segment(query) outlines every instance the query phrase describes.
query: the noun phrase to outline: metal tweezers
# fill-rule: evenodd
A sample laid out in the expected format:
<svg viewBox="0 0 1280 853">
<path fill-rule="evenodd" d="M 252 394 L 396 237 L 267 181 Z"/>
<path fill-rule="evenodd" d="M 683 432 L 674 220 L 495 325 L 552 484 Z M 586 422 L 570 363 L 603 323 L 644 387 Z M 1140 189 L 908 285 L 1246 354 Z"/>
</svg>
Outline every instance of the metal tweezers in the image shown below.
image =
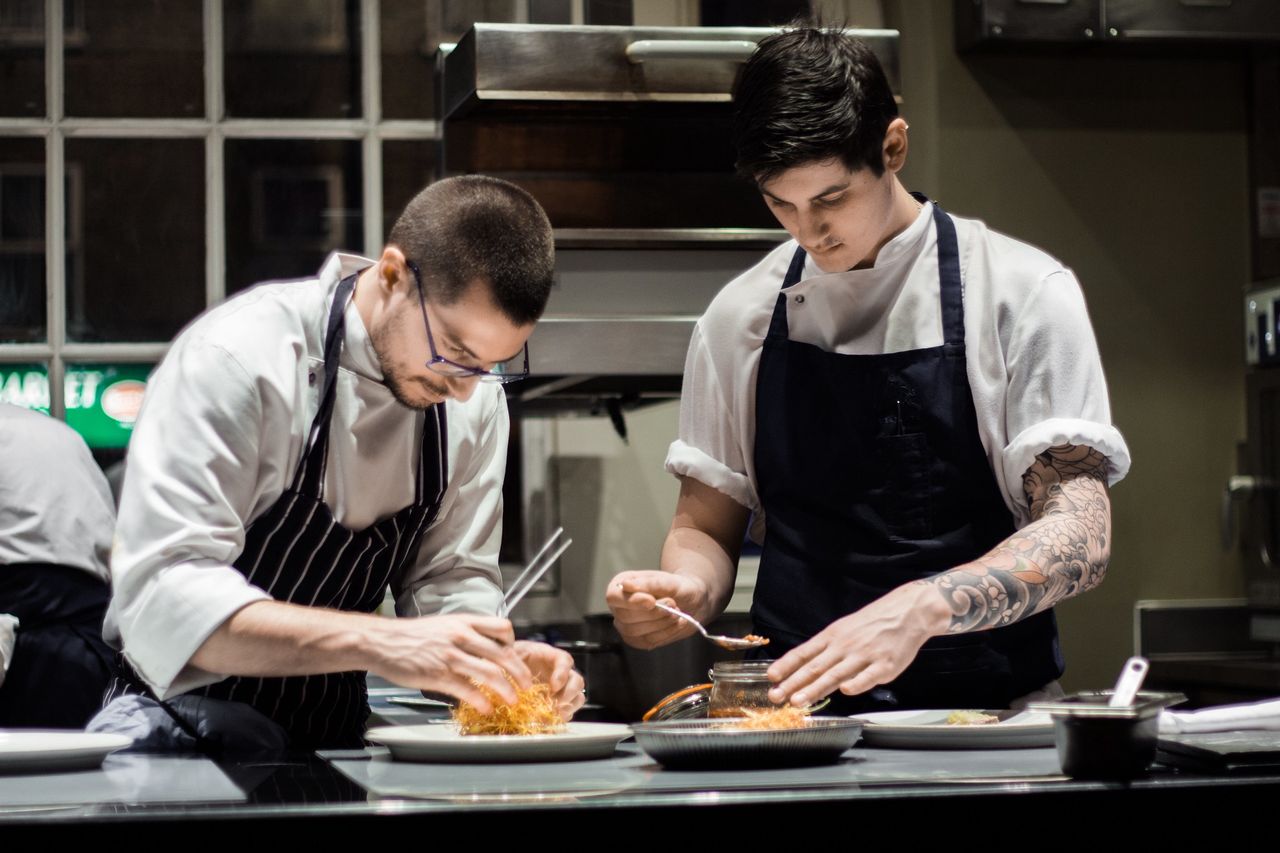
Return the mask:
<svg viewBox="0 0 1280 853">
<path fill-rule="evenodd" d="M 557 541 L 564 533 L 563 527 L 558 527 L 552 534 L 526 567 L 511 585 L 498 611 L 498 616 L 506 618 L 514 608 L 545 573 L 574 541 L 569 537 L 557 545 Z"/>
</svg>

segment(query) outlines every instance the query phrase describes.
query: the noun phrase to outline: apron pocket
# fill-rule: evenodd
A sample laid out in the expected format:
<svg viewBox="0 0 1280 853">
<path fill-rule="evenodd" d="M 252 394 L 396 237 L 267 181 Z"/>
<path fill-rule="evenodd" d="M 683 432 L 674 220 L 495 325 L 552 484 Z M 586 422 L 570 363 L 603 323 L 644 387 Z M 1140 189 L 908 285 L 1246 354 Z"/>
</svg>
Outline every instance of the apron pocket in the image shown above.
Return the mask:
<svg viewBox="0 0 1280 853">
<path fill-rule="evenodd" d="M 870 491 L 869 504 L 879 516 L 890 539 L 895 540 L 916 540 L 932 538 L 932 510 L 929 494 L 929 475 L 932 457 L 927 438 L 922 432 L 913 434 L 880 436 L 876 438 L 877 461 L 882 471 L 881 487 Z"/>
</svg>

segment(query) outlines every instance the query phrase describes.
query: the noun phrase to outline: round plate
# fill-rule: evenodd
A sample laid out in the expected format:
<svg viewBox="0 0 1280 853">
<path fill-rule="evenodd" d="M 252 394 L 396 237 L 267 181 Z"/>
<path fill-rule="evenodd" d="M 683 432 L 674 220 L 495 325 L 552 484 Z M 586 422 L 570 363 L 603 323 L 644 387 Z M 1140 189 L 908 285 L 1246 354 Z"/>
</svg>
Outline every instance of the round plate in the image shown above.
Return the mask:
<svg viewBox="0 0 1280 853">
<path fill-rule="evenodd" d="M 57 772 L 98 768 L 109 754 L 132 745 L 132 738 L 119 734 L 91 733 L 74 730 L 0 730 L 0 773 Z"/>
<path fill-rule="evenodd" d="M 955 711 L 951 709 L 877 712 L 856 715 L 866 724 L 863 730 L 864 741 L 867 746 L 912 749 L 978 749 L 1052 747 L 1054 743 L 1053 724 L 1048 714 L 1038 712 L 982 711 L 1002 718 L 997 723 L 971 725 L 947 725 L 946 718 Z"/>
<path fill-rule="evenodd" d="M 712 720 L 686 720 L 632 724 L 632 729 L 641 748 L 654 759 L 671 769 L 728 769 L 805 766 L 834 763 L 856 742 L 862 729 L 862 722 L 842 717 L 810 717 L 806 727 L 769 730 L 735 730 L 725 726 L 733 724 L 735 718 L 719 718 Z"/>
<path fill-rule="evenodd" d="M 612 757 L 618 742 L 631 735 L 629 727 L 621 724 L 569 722 L 563 732 L 552 734 L 520 735 L 460 735 L 453 725 L 384 726 L 371 729 L 365 734 L 368 740 L 388 746 L 395 760 L 425 762 L 465 762 L 492 763 L 589 760 Z"/>
</svg>

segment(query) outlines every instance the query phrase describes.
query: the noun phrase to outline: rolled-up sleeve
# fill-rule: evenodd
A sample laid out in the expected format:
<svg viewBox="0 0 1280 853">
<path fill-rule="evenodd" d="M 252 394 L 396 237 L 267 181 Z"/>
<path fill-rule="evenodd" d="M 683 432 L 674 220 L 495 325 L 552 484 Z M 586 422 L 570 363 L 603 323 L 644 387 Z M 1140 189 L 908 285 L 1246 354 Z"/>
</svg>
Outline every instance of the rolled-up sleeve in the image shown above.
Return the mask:
<svg viewBox="0 0 1280 853">
<path fill-rule="evenodd" d="M 187 665 L 190 659 L 209 636 L 235 612 L 250 603 L 270 598 L 230 565 L 244 548 L 246 520 L 254 497 L 262 407 L 256 383 L 231 356 L 217 346 L 194 342 L 175 347 L 149 382 L 143 410 L 131 442 L 112 556 L 113 595 L 106 627 L 107 640 L 122 644 L 127 661 L 161 698 L 221 680 L 222 676 Z"/>
<path fill-rule="evenodd" d="M 502 599 L 502 583 L 499 562 L 503 502 L 502 493 L 508 447 L 509 419 L 504 393 L 494 388 L 477 428 L 467 429 L 456 423 L 449 428 L 453 470 L 438 517 L 424 534 L 416 562 L 407 569 L 402 577 L 392 579 L 397 615 L 410 616 L 456 613 L 496 614 Z M 460 405 L 454 411 L 466 418 Z"/>
<path fill-rule="evenodd" d="M 665 468 L 677 476 L 690 477 L 719 491 L 750 510 L 758 509 L 758 499 L 747 472 L 743 438 L 739 424 L 740 408 L 730 406 L 700 322 L 694 330 L 686 360 L 682 388 L 678 439 L 669 447 Z"/>
<path fill-rule="evenodd" d="M 1130 466 L 1129 450 L 1121 434 L 1112 423 L 1108 393 L 1098 348 L 1079 285 L 1072 273 L 1062 269 L 1042 279 L 1029 298 L 1009 340 L 1007 358 L 1009 378 L 1006 432 L 1010 439 L 1001 452 L 1002 479 L 1010 491 L 1010 504 L 1018 509 L 1020 524 L 1027 520 L 1025 496 L 1020 491 L 1023 476 L 1039 453 L 1052 446 L 1067 444 L 1089 446 L 1108 458 L 1108 482 L 1113 485 L 1126 475 Z"/>
</svg>

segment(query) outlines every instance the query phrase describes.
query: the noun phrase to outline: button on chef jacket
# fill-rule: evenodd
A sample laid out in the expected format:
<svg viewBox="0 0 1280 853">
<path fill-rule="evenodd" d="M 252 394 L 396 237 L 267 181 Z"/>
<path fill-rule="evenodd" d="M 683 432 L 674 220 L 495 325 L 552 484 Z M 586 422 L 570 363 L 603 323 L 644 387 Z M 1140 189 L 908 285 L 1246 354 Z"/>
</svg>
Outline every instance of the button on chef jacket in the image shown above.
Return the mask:
<svg viewBox="0 0 1280 853">
<path fill-rule="evenodd" d="M 133 669 L 161 699 L 222 680 L 187 663 L 214 630 L 244 605 L 270 597 L 231 565 L 244 547 L 246 528 L 274 504 L 293 477 L 323 390 L 323 339 L 327 312 L 340 279 L 374 264 L 370 259 L 338 254 L 329 257 L 317 278 L 261 285 L 210 310 L 181 333 L 151 379 L 130 449 L 111 564 L 115 590 L 103 634 L 122 647 Z M 508 424 L 504 393 L 497 385 L 479 384 L 469 401 L 447 400 L 449 481 L 438 516 L 423 537 L 416 561 L 391 583 L 398 614 L 494 613 L 502 597 L 498 555 Z M 369 336 L 353 303 L 347 307 L 324 487 L 324 501 L 341 525 L 359 530 L 394 514 L 413 501 L 424 415 L 400 405 L 385 386 Z"/>
</svg>

